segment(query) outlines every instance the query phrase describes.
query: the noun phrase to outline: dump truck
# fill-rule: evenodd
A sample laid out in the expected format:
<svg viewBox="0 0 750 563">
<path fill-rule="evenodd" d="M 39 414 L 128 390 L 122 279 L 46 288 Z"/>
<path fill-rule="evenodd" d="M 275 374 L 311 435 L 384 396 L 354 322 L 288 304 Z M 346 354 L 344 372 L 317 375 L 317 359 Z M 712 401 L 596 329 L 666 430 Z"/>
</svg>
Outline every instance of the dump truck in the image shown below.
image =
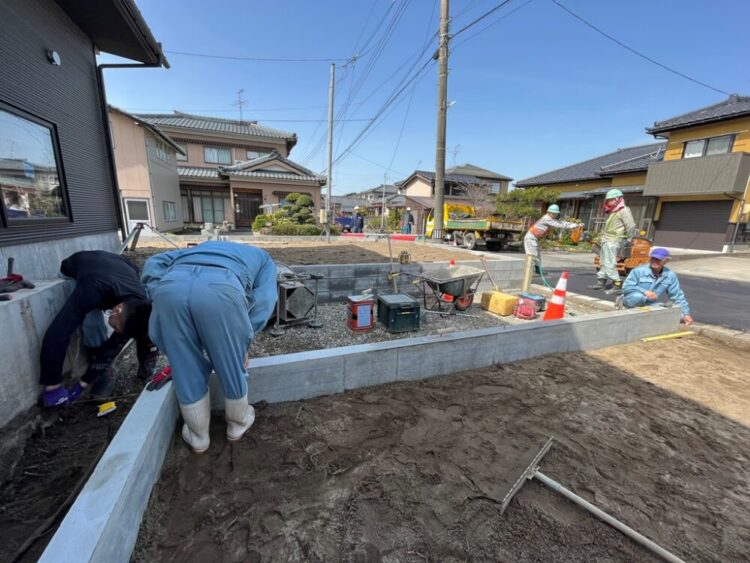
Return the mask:
<svg viewBox="0 0 750 563">
<path fill-rule="evenodd" d="M 463 204 L 448 203 L 444 205 L 444 222 L 443 236 L 445 240 L 451 241 L 456 245 L 472 250 L 483 244 L 488 251 L 497 251 L 504 250 L 510 242 L 520 239 L 528 227 L 527 221 L 522 219 L 509 219 L 499 215 L 491 215 L 487 217 L 477 217 L 473 206 Z M 431 211 L 427 218 L 426 227 L 426 236 L 431 237 L 434 226 L 434 215 Z"/>
</svg>

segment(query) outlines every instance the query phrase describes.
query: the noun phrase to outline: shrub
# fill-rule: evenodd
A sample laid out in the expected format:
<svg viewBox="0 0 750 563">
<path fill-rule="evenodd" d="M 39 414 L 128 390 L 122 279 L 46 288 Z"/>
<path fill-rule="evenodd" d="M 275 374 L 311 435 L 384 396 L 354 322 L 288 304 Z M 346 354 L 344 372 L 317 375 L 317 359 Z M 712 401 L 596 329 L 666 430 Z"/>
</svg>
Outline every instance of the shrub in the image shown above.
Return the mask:
<svg viewBox="0 0 750 563">
<path fill-rule="evenodd" d="M 287 195 L 285 198 L 286 201 L 292 204 L 296 203 L 299 198 L 304 196 L 303 195 L 303 194 L 295 192 Z"/>
<path fill-rule="evenodd" d="M 271 227 L 273 224 L 273 216 L 265 214 L 260 214 L 255 217 L 252 226 L 252 230 L 257 232 L 266 227 L 270 225 Z"/>
<path fill-rule="evenodd" d="M 516 219 L 527 218 L 535 220 L 542 216 L 540 202 L 552 203 L 556 201 L 559 195 L 557 191 L 547 188 L 518 188 L 508 193 L 498 195 L 496 209 L 499 214 L 509 218 Z"/>
<path fill-rule="evenodd" d="M 297 206 L 302 207 L 313 207 L 313 200 L 309 195 L 305 194 L 293 194 L 295 195 L 299 195 L 295 202 Z M 288 200 L 288 195 L 287 198 Z"/>
<path fill-rule="evenodd" d="M 321 234 L 321 230 L 317 225 L 305 224 L 301 225 L 287 222 L 288 223 L 279 223 L 271 227 L 269 231 L 271 235 L 284 236 L 316 236 Z"/>
</svg>

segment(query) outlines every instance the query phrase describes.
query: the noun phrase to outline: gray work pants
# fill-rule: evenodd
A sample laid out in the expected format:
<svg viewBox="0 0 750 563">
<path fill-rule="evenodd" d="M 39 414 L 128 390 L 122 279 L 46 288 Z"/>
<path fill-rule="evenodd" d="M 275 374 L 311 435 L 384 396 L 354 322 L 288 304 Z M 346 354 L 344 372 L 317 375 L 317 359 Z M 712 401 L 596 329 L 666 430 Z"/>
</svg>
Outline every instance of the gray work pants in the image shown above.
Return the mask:
<svg viewBox="0 0 750 563">
<path fill-rule="evenodd" d="M 608 279 L 614 281 L 620 281 L 620 276 L 617 270 L 617 259 L 621 245 L 621 241 L 609 241 L 601 243 L 600 260 L 600 268 L 596 277 L 601 280 Z"/>
</svg>

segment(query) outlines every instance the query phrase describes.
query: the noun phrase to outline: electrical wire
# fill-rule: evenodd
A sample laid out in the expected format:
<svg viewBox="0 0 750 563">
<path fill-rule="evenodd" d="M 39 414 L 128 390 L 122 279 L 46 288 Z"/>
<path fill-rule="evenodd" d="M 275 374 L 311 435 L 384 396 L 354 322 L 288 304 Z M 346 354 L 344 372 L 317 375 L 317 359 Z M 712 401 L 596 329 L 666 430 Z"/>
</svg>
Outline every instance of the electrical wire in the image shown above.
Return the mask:
<svg viewBox="0 0 750 563">
<path fill-rule="evenodd" d="M 504 0 L 503 2 L 489 10 L 471 22 L 460 29 L 451 36 L 455 37 L 472 27 L 504 6 L 512 0 Z"/>
<path fill-rule="evenodd" d="M 719 93 L 729 96 L 730 93 L 710 85 L 706 83 L 691 77 L 664 64 L 657 61 L 622 42 L 594 25 L 566 7 L 557 0 L 552 0 L 552 2 L 564 11 L 601 35 L 639 57 L 669 72 L 689 81 Z"/>
<path fill-rule="evenodd" d="M 478 35 L 482 33 L 512 15 L 532 2 L 534 0 L 528 0 L 520 5 L 516 7 L 496 20 L 490 23 L 486 26 L 478 30 L 474 33 L 465 38 L 457 44 L 453 45 L 452 49 L 456 49 Z"/>
</svg>

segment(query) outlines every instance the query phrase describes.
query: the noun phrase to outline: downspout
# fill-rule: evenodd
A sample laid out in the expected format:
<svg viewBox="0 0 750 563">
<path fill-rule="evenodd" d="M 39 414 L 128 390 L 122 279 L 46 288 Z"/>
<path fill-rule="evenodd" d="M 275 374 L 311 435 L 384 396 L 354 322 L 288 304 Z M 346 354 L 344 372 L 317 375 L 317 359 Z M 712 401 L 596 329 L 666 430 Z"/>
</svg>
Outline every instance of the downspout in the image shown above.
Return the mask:
<svg viewBox="0 0 750 563">
<path fill-rule="evenodd" d="M 145 63 L 135 64 L 131 63 L 123 64 L 101 64 L 97 65 L 97 85 L 99 94 L 106 140 L 106 149 L 108 158 L 110 162 L 110 173 L 113 190 L 113 194 L 117 219 L 117 224 L 120 230 L 122 240 L 124 241 L 127 237 L 116 169 L 114 150 L 112 142 L 112 131 L 111 131 L 103 72 L 104 69 L 115 68 L 161 68 L 167 61 L 161 61 L 158 63 Z"/>
</svg>

